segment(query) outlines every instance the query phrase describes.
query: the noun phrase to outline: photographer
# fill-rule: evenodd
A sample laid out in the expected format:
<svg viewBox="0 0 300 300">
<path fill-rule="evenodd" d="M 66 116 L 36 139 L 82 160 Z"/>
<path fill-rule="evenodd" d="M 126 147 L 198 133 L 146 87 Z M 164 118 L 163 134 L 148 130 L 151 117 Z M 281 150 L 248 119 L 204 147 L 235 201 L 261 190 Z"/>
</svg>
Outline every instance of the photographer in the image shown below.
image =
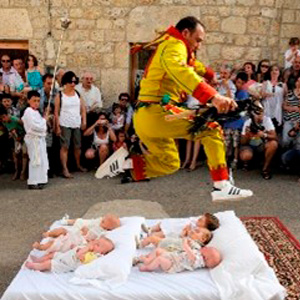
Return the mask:
<svg viewBox="0 0 300 300">
<path fill-rule="evenodd" d="M 88 149 L 85 153 L 85 157 L 88 159 L 94 159 L 96 155 L 96 152 L 98 152 L 100 161 L 100 165 L 108 158 L 109 154 L 110 146 L 110 142 L 116 142 L 117 140 L 116 136 L 114 132 L 109 123 L 107 115 L 103 112 L 101 112 L 97 121 L 84 132 L 84 136 L 89 136 L 94 134 L 92 147 Z"/>
<path fill-rule="evenodd" d="M 269 117 L 264 116 L 264 111 L 263 107 L 260 102 L 257 100 L 253 102 L 250 113 L 251 117 L 245 122 L 243 127 L 241 141 L 242 146 L 240 152 L 240 158 L 243 163 L 245 168 L 247 168 L 249 163 L 256 154 L 264 154 L 264 162 L 262 172 L 262 177 L 267 180 L 271 179 L 271 175 L 269 167 L 278 147 L 277 137 L 274 125 Z"/>
</svg>

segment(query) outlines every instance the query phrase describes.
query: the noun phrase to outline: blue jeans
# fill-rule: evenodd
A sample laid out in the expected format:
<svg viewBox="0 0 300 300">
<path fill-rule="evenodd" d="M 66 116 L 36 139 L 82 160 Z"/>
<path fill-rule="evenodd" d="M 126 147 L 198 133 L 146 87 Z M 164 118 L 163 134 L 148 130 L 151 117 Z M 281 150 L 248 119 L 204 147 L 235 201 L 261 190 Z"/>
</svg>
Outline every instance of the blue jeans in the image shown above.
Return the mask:
<svg viewBox="0 0 300 300">
<path fill-rule="evenodd" d="M 292 149 L 291 149 L 282 154 L 281 158 L 284 165 L 284 166 L 289 167 L 291 167 L 296 166 L 295 162 L 298 161 L 299 163 L 300 159 L 300 150 Z"/>
</svg>

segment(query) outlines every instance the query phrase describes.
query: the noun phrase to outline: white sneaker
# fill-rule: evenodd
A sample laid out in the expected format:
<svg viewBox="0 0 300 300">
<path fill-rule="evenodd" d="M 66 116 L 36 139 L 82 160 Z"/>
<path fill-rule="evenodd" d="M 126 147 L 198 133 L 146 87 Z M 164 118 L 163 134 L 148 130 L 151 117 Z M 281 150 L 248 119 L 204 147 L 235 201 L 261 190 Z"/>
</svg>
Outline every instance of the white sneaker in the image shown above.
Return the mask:
<svg viewBox="0 0 300 300">
<path fill-rule="evenodd" d="M 124 171 L 122 167 L 124 163 L 125 159 L 128 155 L 129 154 L 127 150 L 125 148 L 121 147 L 115 152 L 100 166 L 96 172 L 95 177 L 99 179 L 101 179 L 104 177 L 113 177 L 119 174 Z"/>
<path fill-rule="evenodd" d="M 254 194 L 251 190 L 243 189 L 238 188 L 234 186 L 229 182 L 227 182 L 224 186 L 223 188 L 219 189 L 214 187 L 214 189 L 211 193 L 212 197 L 212 201 L 216 202 L 219 201 L 227 201 L 227 200 L 231 201 L 240 200 L 244 198 L 250 197 Z"/>
<path fill-rule="evenodd" d="M 66 213 L 62 219 L 60 221 L 61 225 L 68 225 L 69 217 L 70 216 Z"/>
</svg>

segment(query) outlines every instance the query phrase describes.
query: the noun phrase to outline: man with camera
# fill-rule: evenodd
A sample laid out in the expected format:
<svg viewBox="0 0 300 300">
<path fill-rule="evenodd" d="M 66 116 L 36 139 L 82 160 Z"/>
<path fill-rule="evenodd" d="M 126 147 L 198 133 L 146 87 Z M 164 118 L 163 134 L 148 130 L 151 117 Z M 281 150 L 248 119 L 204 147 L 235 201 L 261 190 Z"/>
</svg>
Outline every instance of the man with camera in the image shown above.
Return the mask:
<svg viewBox="0 0 300 300">
<path fill-rule="evenodd" d="M 250 109 L 250 117 L 244 124 L 242 132 L 241 141 L 240 159 L 244 164 L 244 168 L 247 169 L 249 163 L 255 155 L 264 155 L 264 161 L 262 171 L 262 177 L 267 180 L 271 179 L 270 166 L 271 161 L 275 154 L 278 147 L 277 135 L 275 129 L 274 125 L 269 117 L 265 117 L 263 107 L 259 101 L 255 100 L 252 104 L 252 106 Z"/>
</svg>

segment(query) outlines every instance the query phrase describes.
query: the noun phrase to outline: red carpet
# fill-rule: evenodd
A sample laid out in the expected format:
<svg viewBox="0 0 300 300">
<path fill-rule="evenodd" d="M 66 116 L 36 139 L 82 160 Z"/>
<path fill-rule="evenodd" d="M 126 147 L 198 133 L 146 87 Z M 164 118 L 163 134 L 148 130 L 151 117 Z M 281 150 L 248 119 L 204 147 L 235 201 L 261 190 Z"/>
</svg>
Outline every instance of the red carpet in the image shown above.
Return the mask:
<svg viewBox="0 0 300 300">
<path fill-rule="evenodd" d="M 274 270 L 280 282 L 287 290 L 288 295 L 286 300 L 300 300 L 300 244 L 297 240 L 282 223 L 277 217 L 242 217 L 241 219 L 262 253 L 264 253 L 265 257 L 269 264 Z"/>
</svg>

